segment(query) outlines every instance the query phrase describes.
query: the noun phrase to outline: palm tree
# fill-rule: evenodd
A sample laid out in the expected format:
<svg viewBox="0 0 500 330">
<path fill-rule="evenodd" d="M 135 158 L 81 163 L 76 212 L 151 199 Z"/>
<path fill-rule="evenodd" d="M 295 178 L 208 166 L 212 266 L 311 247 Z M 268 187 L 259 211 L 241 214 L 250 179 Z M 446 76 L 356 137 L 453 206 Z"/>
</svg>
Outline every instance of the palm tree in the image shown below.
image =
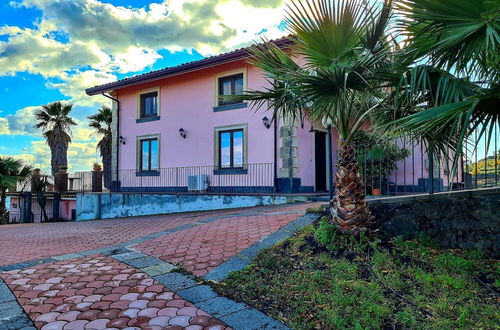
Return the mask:
<svg viewBox="0 0 500 330">
<path fill-rule="evenodd" d="M 31 166 L 27 165 L 22 166 L 21 161 L 15 160 L 11 157 L 4 157 L 0 156 L 0 224 L 4 224 L 8 222 L 8 217 L 6 205 L 6 194 L 7 190 L 16 190 L 16 183 L 25 180 L 31 173 Z"/>
<path fill-rule="evenodd" d="M 42 106 L 42 108 L 35 113 L 35 117 L 38 122 L 35 126 L 36 129 L 42 128 L 43 134 L 46 139 L 51 151 L 51 169 L 53 176 L 59 171 L 60 167 L 67 167 L 67 152 L 71 138 L 71 126 L 76 125 L 76 123 L 69 115 L 73 107 L 72 103 L 63 103 L 58 101 Z"/>
<path fill-rule="evenodd" d="M 426 140 L 430 149 L 445 154 L 445 149 L 455 149 L 454 168 L 463 149 L 463 145 L 474 134 L 478 133 L 475 144 L 484 136 L 488 146 L 500 121 L 500 112 L 497 107 L 500 102 L 500 84 L 499 80 L 500 66 L 500 2 L 495 0 L 402 0 L 397 2 L 396 8 L 400 14 L 399 29 L 409 44 L 405 52 L 407 60 L 414 63 L 403 74 L 396 90 L 396 102 L 408 108 L 408 116 L 396 121 L 395 126 L 401 132 L 407 132 L 417 138 L 422 138 Z"/>
<path fill-rule="evenodd" d="M 339 153 L 338 170 L 336 174 L 336 195 L 333 201 L 333 221 L 341 231 L 357 233 L 371 226 L 371 217 L 365 198 L 363 184 L 359 174 L 359 165 L 356 158 L 352 140 L 355 134 L 365 124 L 376 125 L 377 113 L 381 112 L 385 90 L 380 79 L 381 75 L 389 66 L 391 50 L 388 40 L 387 27 L 391 14 L 391 0 L 377 5 L 365 0 L 296 0 L 287 7 L 286 21 L 288 30 L 293 37 L 289 37 L 293 43 L 291 47 L 292 54 L 270 43 L 253 46 L 251 62 L 264 71 L 264 75 L 269 85 L 267 89 L 246 91 L 240 98 L 250 101 L 254 107 L 266 106 L 270 110 L 278 112 L 281 117 L 291 117 L 297 120 L 308 117 L 313 121 L 322 120 L 325 125 L 330 125 L 339 132 Z M 303 64 L 299 66 L 293 56 L 299 56 Z M 278 116 L 275 112 L 274 119 Z"/>
<path fill-rule="evenodd" d="M 104 185 L 107 189 L 109 187 L 111 179 L 111 159 L 112 137 L 112 132 L 111 128 L 112 120 L 112 113 L 111 109 L 107 106 L 103 105 L 98 111 L 97 113 L 89 117 L 88 117 L 90 121 L 89 126 L 95 129 L 95 134 L 96 134 L 102 137 L 96 146 L 99 148 L 103 164 Z"/>
</svg>

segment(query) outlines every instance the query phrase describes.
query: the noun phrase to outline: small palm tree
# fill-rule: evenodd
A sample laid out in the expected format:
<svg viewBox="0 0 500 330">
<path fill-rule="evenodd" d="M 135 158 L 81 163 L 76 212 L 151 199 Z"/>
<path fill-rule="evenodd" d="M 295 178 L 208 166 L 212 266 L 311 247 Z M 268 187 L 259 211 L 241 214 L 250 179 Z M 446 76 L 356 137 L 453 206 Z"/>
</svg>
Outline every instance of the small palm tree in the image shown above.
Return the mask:
<svg viewBox="0 0 500 330">
<path fill-rule="evenodd" d="M 426 140 L 430 149 L 434 149 L 444 155 L 447 148 L 455 149 L 454 168 L 456 166 L 464 144 L 472 134 L 478 134 L 475 144 L 484 136 L 488 145 L 493 137 L 495 129 L 500 123 L 500 112 L 497 107 L 500 102 L 500 2 L 495 0 L 402 0 L 397 2 L 396 8 L 399 13 L 399 22 L 400 30 L 409 44 L 405 52 L 406 60 L 413 63 L 404 73 L 396 89 L 398 91 L 396 101 L 409 109 L 408 115 L 394 123 L 398 130 Z"/>
<path fill-rule="evenodd" d="M 107 106 L 103 105 L 98 111 L 97 113 L 89 117 L 88 117 L 90 121 L 89 126 L 95 129 L 95 134 L 96 134 L 102 137 L 97 146 L 99 149 L 103 164 L 103 168 L 104 182 L 105 187 L 109 188 L 111 180 L 111 159 L 112 137 L 112 132 L 111 128 L 112 120 L 112 113 L 111 109 Z"/>
<path fill-rule="evenodd" d="M 279 112 L 281 117 L 290 117 L 301 120 L 307 116 L 312 120 L 322 120 L 325 126 L 331 126 L 337 130 L 339 135 L 338 148 L 339 156 L 335 195 L 333 220 L 339 229 L 356 233 L 371 226 L 371 216 L 365 199 L 363 183 L 359 174 L 359 167 L 353 146 L 353 137 L 362 126 L 368 123 L 375 125 L 384 95 L 384 89 L 380 78 L 389 65 L 391 50 L 388 41 L 387 26 L 391 15 L 391 0 L 377 5 L 370 1 L 356 0 L 298 0 L 292 2 L 287 8 L 286 24 L 293 43 L 292 54 L 270 43 L 253 46 L 251 63 L 262 69 L 270 86 L 263 90 L 246 91 L 242 98 L 251 102 L 255 106 L 266 106 L 274 111 Z M 300 56 L 300 67 L 294 56 Z"/>
<path fill-rule="evenodd" d="M 11 157 L 4 157 L 0 156 L 0 224 L 4 224 L 8 222 L 8 215 L 6 205 L 6 194 L 7 190 L 15 190 L 17 182 L 25 180 L 31 173 L 31 166 L 27 165 L 22 166 L 21 161 L 15 160 Z"/>
<path fill-rule="evenodd" d="M 73 107 L 71 103 L 54 102 L 47 105 L 43 105 L 42 108 L 35 113 L 35 117 L 38 122 L 34 127 L 38 129 L 41 128 L 51 151 L 51 169 L 53 176 L 59 171 L 60 167 L 67 167 L 67 152 L 69 145 L 71 142 L 71 126 L 76 125 L 76 123 L 69 115 Z"/>
</svg>

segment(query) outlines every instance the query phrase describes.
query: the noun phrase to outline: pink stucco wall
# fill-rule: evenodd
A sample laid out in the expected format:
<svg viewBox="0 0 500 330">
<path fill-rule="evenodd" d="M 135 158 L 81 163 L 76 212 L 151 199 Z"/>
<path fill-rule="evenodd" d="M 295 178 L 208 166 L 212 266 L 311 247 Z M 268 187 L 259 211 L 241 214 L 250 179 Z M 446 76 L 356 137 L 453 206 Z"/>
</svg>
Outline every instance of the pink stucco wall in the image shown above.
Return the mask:
<svg viewBox="0 0 500 330">
<path fill-rule="evenodd" d="M 243 184 L 251 186 L 265 186 L 274 185 L 272 180 L 274 156 L 273 127 L 266 129 L 261 121 L 264 116 L 271 118 L 271 114 L 262 109 L 246 108 L 213 112 L 214 101 L 215 75 L 224 72 L 243 68 L 247 68 L 247 89 L 262 89 L 266 83 L 260 70 L 250 65 L 244 60 L 240 60 L 135 86 L 119 90 L 117 96 L 120 102 L 120 129 L 119 134 L 125 138 L 125 145 L 119 145 L 119 159 L 120 179 L 122 187 L 136 187 L 187 186 L 187 176 L 195 174 L 207 174 L 211 182 L 229 186 Z M 250 165 L 247 175 L 213 175 L 215 147 L 214 138 L 214 128 L 223 126 L 247 124 L 247 157 L 245 162 L 249 164 L 266 164 L 268 165 Z M 138 136 L 160 134 L 160 177 L 137 177 L 135 173 L 137 165 L 136 154 Z M 311 187 L 315 185 L 315 147 L 314 134 L 309 131 L 311 124 L 307 121 L 303 128 L 297 125 L 299 176 L 302 180 L 302 185 Z M 414 149 L 414 155 L 399 163 L 399 170 L 391 176 L 390 181 L 410 185 L 418 185 L 418 178 L 428 178 L 428 169 L 422 168 L 420 147 Z M 137 95 L 141 90 L 160 87 L 160 120 L 141 123 L 137 123 Z M 333 163 L 336 164 L 338 134 L 333 130 Z M 278 172 L 281 165 L 279 154 L 281 139 L 277 136 Z M 185 130 L 187 138 L 181 138 L 178 132 L 181 127 Z M 444 180 L 444 185 L 448 184 L 446 175 L 440 173 Z M 192 167 L 188 169 L 177 169 L 181 167 Z M 173 184 L 172 178 L 178 181 Z"/>
<path fill-rule="evenodd" d="M 149 134 L 160 134 L 160 167 L 175 167 L 213 165 L 214 159 L 214 128 L 227 125 L 248 124 L 248 163 L 271 163 L 273 159 L 273 130 L 265 128 L 261 121 L 266 112 L 247 108 L 214 112 L 214 75 L 220 72 L 247 67 L 248 71 L 248 88 L 253 89 L 262 88 L 264 81 L 258 70 L 242 61 L 238 61 L 212 68 L 165 79 L 138 87 L 121 90 L 118 95 L 121 104 L 120 123 L 120 133 L 127 141 L 126 145 L 120 146 L 120 169 L 136 169 L 136 137 Z M 160 86 L 160 120 L 143 123 L 136 123 L 137 92 L 144 89 Z M 182 139 L 177 131 L 181 128 L 185 129 L 187 135 L 186 139 Z"/>
</svg>

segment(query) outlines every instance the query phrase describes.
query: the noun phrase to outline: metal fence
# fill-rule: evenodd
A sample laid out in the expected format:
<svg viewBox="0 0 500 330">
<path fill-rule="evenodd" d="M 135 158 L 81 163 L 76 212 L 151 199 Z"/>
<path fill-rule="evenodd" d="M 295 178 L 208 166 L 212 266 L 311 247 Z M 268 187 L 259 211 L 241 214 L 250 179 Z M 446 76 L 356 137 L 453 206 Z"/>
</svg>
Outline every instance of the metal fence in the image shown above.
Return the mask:
<svg viewBox="0 0 500 330">
<path fill-rule="evenodd" d="M 226 193 L 230 192 L 241 193 L 274 192 L 274 163 L 260 163 L 258 164 L 246 164 L 239 168 L 221 168 L 217 166 L 200 166 L 178 167 L 162 168 L 152 171 L 142 172 L 135 170 L 120 170 L 118 174 L 118 178 L 120 182 L 120 191 L 137 192 L 173 192 L 204 191 L 218 193 Z"/>
<path fill-rule="evenodd" d="M 64 179 L 68 183 L 64 185 L 67 188 L 61 193 L 82 192 L 92 192 L 92 180 L 93 180 L 91 170 L 86 172 L 76 172 L 67 174 L 67 179 L 65 176 Z M 56 176 L 42 173 L 38 176 L 47 182 L 47 186 L 44 188 L 48 192 L 57 192 Z M 25 180 L 17 183 L 16 192 L 22 192 L 33 191 L 32 186 L 33 175 Z M 102 182 L 102 187 L 104 182 Z M 104 178 L 101 179 L 104 181 Z"/>
<path fill-rule="evenodd" d="M 500 152 L 498 148 L 499 142 L 497 134 L 495 134 L 489 146 L 483 138 L 477 145 L 474 141 L 469 141 L 458 159 L 458 163 L 453 172 L 453 159 L 455 154 L 451 151 L 446 154 L 432 154 L 421 144 L 415 144 L 402 141 L 395 143 L 395 147 L 406 151 L 406 156 L 395 161 L 388 156 L 386 151 L 380 149 L 365 149 L 357 150 L 357 157 L 360 167 L 360 173 L 365 186 L 365 193 L 370 196 L 391 196 L 409 194 L 418 194 L 448 191 L 494 187 L 500 185 Z"/>
</svg>

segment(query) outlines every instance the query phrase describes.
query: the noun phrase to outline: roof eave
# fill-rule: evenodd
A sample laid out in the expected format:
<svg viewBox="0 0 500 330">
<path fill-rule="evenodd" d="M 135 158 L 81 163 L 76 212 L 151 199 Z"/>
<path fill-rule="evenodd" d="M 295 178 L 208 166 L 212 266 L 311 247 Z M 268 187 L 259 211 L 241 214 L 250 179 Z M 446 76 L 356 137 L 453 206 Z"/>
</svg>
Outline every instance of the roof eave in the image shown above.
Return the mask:
<svg viewBox="0 0 500 330">
<path fill-rule="evenodd" d="M 86 94 L 90 96 L 99 95 L 103 93 L 114 91 L 120 89 L 137 85 L 173 76 L 207 68 L 243 59 L 250 56 L 249 47 L 243 49 L 197 61 L 174 67 L 160 70 L 118 81 L 89 88 L 85 90 Z M 294 42 L 285 38 L 274 42 L 279 46 L 284 47 Z"/>
</svg>

